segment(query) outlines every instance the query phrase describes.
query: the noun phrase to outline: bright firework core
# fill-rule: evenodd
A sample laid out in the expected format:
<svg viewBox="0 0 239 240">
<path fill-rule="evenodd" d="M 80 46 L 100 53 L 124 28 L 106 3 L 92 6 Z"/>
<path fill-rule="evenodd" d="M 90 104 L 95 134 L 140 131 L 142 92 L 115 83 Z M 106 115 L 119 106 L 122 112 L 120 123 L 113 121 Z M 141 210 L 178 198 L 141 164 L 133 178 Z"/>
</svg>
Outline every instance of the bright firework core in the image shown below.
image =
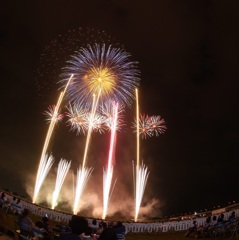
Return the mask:
<svg viewBox="0 0 239 240">
<path fill-rule="evenodd" d="M 116 87 L 116 81 L 115 76 L 112 71 L 111 71 L 107 68 L 102 68 L 104 69 L 98 68 L 92 68 L 89 73 L 89 74 L 84 76 L 84 80 L 87 81 L 87 85 L 89 86 L 89 91 L 92 92 L 99 92 L 100 88 L 102 92 L 102 96 L 108 96 Z"/>
</svg>

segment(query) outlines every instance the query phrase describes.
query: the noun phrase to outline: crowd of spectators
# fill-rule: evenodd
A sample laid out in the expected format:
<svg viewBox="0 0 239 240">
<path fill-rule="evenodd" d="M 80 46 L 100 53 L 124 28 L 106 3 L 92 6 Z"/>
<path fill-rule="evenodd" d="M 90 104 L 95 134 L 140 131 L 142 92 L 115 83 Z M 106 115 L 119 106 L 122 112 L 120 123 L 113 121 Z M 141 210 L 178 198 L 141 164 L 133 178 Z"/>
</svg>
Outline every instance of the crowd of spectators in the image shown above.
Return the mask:
<svg viewBox="0 0 239 240">
<path fill-rule="evenodd" d="M 116 226 L 112 223 L 100 222 L 97 226 L 97 224 L 96 220 L 93 220 L 91 224 L 88 224 L 87 220 L 85 218 L 78 216 L 73 215 L 71 220 L 69 223 L 69 227 L 71 231 L 67 233 L 62 233 L 59 238 L 59 240 L 97 240 L 95 239 L 104 240 L 125 240 L 126 229 L 122 222 L 117 222 Z"/>
<path fill-rule="evenodd" d="M 237 219 L 236 218 L 235 211 L 231 211 L 230 215 L 226 221 L 224 218 L 224 214 L 222 213 L 217 216 L 216 215 L 207 217 L 206 220 L 203 225 L 198 226 L 196 220 L 193 221 L 193 226 L 189 228 L 185 235 L 186 237 L 190 237 L 193 233 L 195 236 L 195 238 L 197 238 L 209 236 L 211 237 L 217 235 L 215 234 L 219 232 L 218 230 L 220 229 L 220 233 L 221 232 L 231 228 Z"/>
<path fill-rule="evenodd" d="M 95 239 L 104 240 L 125 240 L 126 229 L 122 222 L 117 222 L 117 224 L 103 222 L 97 223 L 95 219 L 90 225 L 84 217 L 73 215 L 69 222 L 69 226 L 56 235 L 55 235 L 52 227 L 51 226 L 47 217 L 43 217 L 41 221 L 33 222 L 30 217 L 31 213 L 28 209 L 24 209 L 19 216 L 17 223 L 20 229 L 19 239 L 23 239 L 26 237 L 39 237 L 41 234 L 41 239 L 48 240 L 56 239 L 61 240 L 97 240 Z"/>
</svg>

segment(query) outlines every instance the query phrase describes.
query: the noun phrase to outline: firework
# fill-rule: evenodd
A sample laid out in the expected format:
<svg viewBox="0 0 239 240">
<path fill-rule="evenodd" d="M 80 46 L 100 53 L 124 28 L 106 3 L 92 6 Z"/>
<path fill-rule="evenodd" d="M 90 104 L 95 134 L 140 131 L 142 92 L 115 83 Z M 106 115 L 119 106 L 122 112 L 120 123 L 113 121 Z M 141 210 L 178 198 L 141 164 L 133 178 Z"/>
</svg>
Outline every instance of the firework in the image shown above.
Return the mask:
<svg viewBox="0 0 239 240">
<path fill-rule="evenodd" d="M 55 187 L 52 198 L 52 209 L 54 209 L 57 203 L 57 200 L 61 189 L 66 176 L 69 170 L 71 164 L 70 160 L 69 162 L 63 159 L 61 159 L 58 165 L 57 175 Z"/>
<path fill-rule="evenodd" d="M 80 166 L 77 172 L 76 189 L 74 205 L 73 209 L 73 213 L 76 214 L 79 210 L 79 203 L 83 192 L 87 182 L 93 170 L 93 168 L 88 168 L 82 167 Z"/>
<path fill-rule="evenodd" d="M 91 122 L 91 126 L 93 131 L 96 132 L 103 133 L 105 129 L 104 122 L 104 117 L 101 115 L 97 113 L 94 114 L 94 116 L 91 116 L 91 112 L 87 112 L 86 110 L 81 109 L 76 106 L 74 107 L 70 106 L 69 108 L 68 106 L 69 113 L 68 111 L 67 115 L 69 118 L 69 120 L 67 121 L 71 127 L 71 130 L 77 132 L 77 136 L 79 134 L 83 134 L 85 135 L 88 130 L 90 126 L 90 122 Z"/>
<path fill-rule="evenodd" d="M 78 136 L 78 134 L 86 134 L 88 127 L 89 124 L 88 123 L 86 118 L 86 114 L 87 114 L 86 110 L 78 108 L 76 105 L 72 106 L 73 105 L 69 105 L 67 114 L 66 114 L 69 118 L 70 119 L 66 122 L 71 126 L 71 131 L 76 131 Z"/>
<path fill-rule="evenodd" d="M 135 222 L 137 222 L 139 212 L 143 196 L 147 181 L 149 173 L 147 168 L 143 163 L 140 167 L 140 151 L 139 153 L 140 147 L 140 143 L 139 139 L 140 135 L 140 129 L 139 122 L 140 124 L 139 117 L 139 102 L 138 91 L 137 89 L 135 90 L 136 96 L 136 141 L 136 156 L 137 160 L 136 167 L 136 171 L 135 190 L 134 188 L 135 194 Z"/>
<path fill-rule="evenodd" d="M 141 204 L 145 189 L 149 174 L 148 168 L 143 164 L 142 165 L 137 167 L 136 170 L 136 179 L 135 196 L 135 222 L 137 222 L 139 212 Z"/>
<path fill-rule="evenodd" d="M 140 143 L 139 139 L 140 135 L 144 138 L 155 136 L 158 136 L 166 131 L 167 127 L 166 126 L 165 120 L 159 116 L 149 116 L 144 114 L 140 116 L 139 115 L 139 102 L 138 91 L 136 88 L 136 116 L 133 128 L 135 128 L 137 145 L 136 148 L 137 163 L 136 164 L 136 178 L 134 182 L 135 202 L 135 222 L 137 222 L 139 212 L 144 192 L 147 182 L 149 174 L 148 168 L 143 164 L 140 165 L 140 160 L 139 162 L 140 155 L 139 151 L 140 147 Z M 134 174 L 134 162 L 133 164 L 133 176 Z"/>
<path fill-rule="evenodd" d="M 47 116 L 46 121 L 49 122 L 53 121 L 57 122 L 62 120 L 63 118 L 63 114 L 59 114 L 56 110 L 56 106 L 52 105 L 53 106 L 49 106 L 47 111 L 46 111 L 43 113 Z"/>
<path fill-rule="evenodd" d="M 87 133 L 86 142 L 83 159 L 82 167 L 79 168 L 77 177 L 76 190 L 75 198 L 74 202 L 73 213 L 76 214 L 79 209 L 79 204 L 83 191 L 88 180 L 93 170 L 92 168 L 87 168 L 85 167 L 87 156 L 88 151 L 91 137 L 91 135 L 93 128 L 93 122 L 97 106 L 100 94 L 101 91 L 100 90 L 97 98 L 96 100 L 95 93 L 93 96 L 92 107 L 89 120 L 89 125 Z"/>
<path fill-rule="evenodd" d="M 89 123 L 90 123 L 91 117 L 92 117 L 92 128 L 94 132 L 104 133 L 104 132 L 106 128 L 104 124 L 105 118 L 101 115 L 99 113 L 95 113 L 95 115 L 93 116 L 89 113 L 87 113 L 85 117 L 86 117 L 86 122 Z"/>
<path fill-rule="evenodd" d="M 66 114 L 69 118 L 70 119 L 66 122 L 71 126 L 71 131 L 76 131 L 78 136 L 78 134 L 83 134 L 85 135 L 88 129 L 89 129 L 91 117 L 91 112 L 87 112 L 86 110 L 75 105 L 74 106 L 70 105 L 69 104 L 68 111 Z M 100 112 L 96 112 L 93 118 L 92 123 L 92 130 L 95 132 L 104 133 L 106 129 L 107 130 L 110 131 L 112 127 L 113 123 L 113 113 L 114 111 L 112 102 L 106 102 L 100 106 Z M 120 130 L 124 124 L 122 114 L 124 110 L 124 107 L 121 103 L 118 108 L 117 130 Z"/>
<path fill-rule="evenodd" d="M 35 186 L 33 199 L 33 203 L 35 203 L 37 196 L 41 187 L 42 183 L 40 185 L 41 179 L 41 171 L 44 171 L 40 168 L 45 165 L 43 164 L 45 161 L 46 153 L 51 137 L 56 123 L 59 115 L 59 109 L 66 91 L 73 77 L 73 75 L 71 75 L 67 82 L 66 87 L 65 85 L 64 91 L 61 92 L 57 102 L 57 104 L 54 108 L 54 112 L 53 112 L 52 116 L 48 130 L 46 138 L 44 144 L 41 156 L 38 170 L 37 175 Z"/>
<path fill-rule="evenodd" d="M 150 116 L 143 114 L 139 116 L 139 133 L 143 139 L 147 139 L 146 138 L 155 136 L 157 137 L 165 132 L 167 128 L 165 120 L 160 116 Z M 136 129 L 135 132 L 137 132 L 137 119 L 136 118 L 133 124 L 133 128 Z"/>
<path fill-rule="evenodd" d="M 52 155 L 48 156 L 49 155 L 44 155 L 40 162 L 38 169 L 36 181 L 34 192 L 33 200 L 33 204 L 36 200 L 36 198 L 43 183 L 48 173 L 54 162 L 53 156 Z"/>
<path fill-rule="evenodd" d="M 148 120 L 150 128 L 151 135 L 153 136 L 155 135 L 156 137 L 160 135 L 158 134 L 163 134 L 166 130 L 167 128 L 165 120 L 160 116 L 150 116 Z"/>
<path fill-rule="evenodd" d="M 105 219 L 107 213 L 110 197 L 110 191 L 113 174 L 113 165 L 112 165 L 114 157 L 116 141 L 116 131 L 117 127 L 118 109 L 118 104 L 113 104 L 113 116 L 112 114 L 113 121 L 112 119 L 111 133 L 110 146 L 108 160 L 108 164 L 107 171 L 103 170 L 103 210 L 102 219 Z"/>
<path fill-rule="evenodd" d="M 86 144 L 83 158 L 82 169 L 85 169 L 86 160 L 91 137 L 95 125 L 97 130 L 102 129 L 101 124 L 94 122 L 99 102 L 105 102 L 106 99 L 118 102 L 124 104 L 130 105 L 131 100 L 134 96 L 132 93 L 134 88 L 139 85 L 139 71 L 137 70 L 136 63 L 129 61 L 129 54 L 122 50 L 109 46 L 108 49 L 105 45 L 95 44 L 92 48 L 89 44 L 86 48 L 81 48 L 77 54 L 71 58 L 64 74 L 63 83 L 71 73 L 75 76 L 67 92 L 67 96 L 72 103 L 89 108 L 91 105 L 91 110 L 88 121 L 89 125 L 87 131 Z M 76 203 L 80 201 L 80 195 L 76 193 L 74 210 L 76 207 Z M 93 101 L 91 100 L 93 95 Z"/>
<path fill-rule="evenodd" d="M 133 91 L 139 84 L 139 72 L 137 68 L 137 63 L 129 60 L 130 55 L 123 50 L 109 46 L 99 44 L 95 44 L 93 47 L 88 44 L 87 48 L 82 48 L 71 58 L 63 76 L 63 82 L 68 79 L 69 75 L 74 74 L 74 77 L 71 85 L 68 90 L 67 95 L 71 102 L 77 103 L 81 105 L 91 105 L 91 96 L 94 94 L 98 95 L 99 91 L 101 92 L 102 99 L 110 99 L 120 103 L 126 103 L 129 107 L 134 96 Z"/>
<path fill-rule="evenodd" d="M 115 104 L 115 103 L 111 101 L 108 101 L 104 103 L 100 106 L 100 113 L 102 116 L 104 121 L 103 123 L 105 127 L 107 130 L 111 130 L 113 125 L 114 125 Z M 117 122 L 116 129 L 117 131 L 122 128 L 123 124 L 123 117 L 124 107 L 123 105 L 118 103 Z"/>
</svg>

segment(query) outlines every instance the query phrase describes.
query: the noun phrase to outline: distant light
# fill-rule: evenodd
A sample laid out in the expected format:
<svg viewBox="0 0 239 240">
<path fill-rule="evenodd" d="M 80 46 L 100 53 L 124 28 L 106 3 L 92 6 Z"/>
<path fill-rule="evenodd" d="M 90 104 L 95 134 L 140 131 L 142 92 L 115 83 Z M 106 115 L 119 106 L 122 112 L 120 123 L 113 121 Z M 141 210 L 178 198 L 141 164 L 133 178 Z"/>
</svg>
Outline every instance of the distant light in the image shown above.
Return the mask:
<svg viewBox="0 0 239 240">
<path fill-rule="evenodd" d="M 197 212 L 194 212 L 194 215 L 197 215 Z"/>
</svg>

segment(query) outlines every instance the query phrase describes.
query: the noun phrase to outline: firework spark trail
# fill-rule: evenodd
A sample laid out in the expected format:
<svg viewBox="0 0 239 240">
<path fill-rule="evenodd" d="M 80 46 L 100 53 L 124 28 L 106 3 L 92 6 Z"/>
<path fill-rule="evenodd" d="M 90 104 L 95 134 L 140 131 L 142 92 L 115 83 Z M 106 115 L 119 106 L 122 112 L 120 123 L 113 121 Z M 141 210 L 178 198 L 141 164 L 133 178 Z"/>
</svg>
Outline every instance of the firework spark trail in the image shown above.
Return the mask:
<svg viewBox="0 0 239 240">
<path fill-rule="evenodd" d="M 43 167 L 44 169 L 45 165 L 41 163 L 44 161 L 46 153 L 52 134 L 53 131 L 58 118 L 58 112 L 64 96 L 67 89 L 73 77 L 73 75 L 71 75 L 65 87 L 63 92 L 61 92 L 57 102 L 57 104 L 54 110 L 50 124 L 48 130 L 47 134 L 43 148 L 38 169 L 35 186 L 34 191 L 33 199 L 33 203 L 37 202 L 36 201 L 36 199 L 42 184 L 44 180 L 44 179 L 41 178 L 43 177 L 41 173 L 45 170 L 41 168 Z"/>
<path fill-rule="evenodd" d="M 62 120 L 63 118 L 63 114 L 58 114 L 60 113 L 55 114 L 55 110 L 56 106 L 52 105 L 53 106 L 49 106 L 47 111 L 44 112 L 44 113 L 47 117 L 46 121 L 49 122 L 53 121 L 58 122 Z"/>
<path fill-rule="evenodd" d="M 55 187 L 52 197 L 52 209 L 54 209 L 57 203 L 57 200 L 61 189 L 66 176 L 69 170 L 71 165 L 71 161 L 69 161 L 69 162 L 63 159 L 61 159 L 58 165 L 57 176 L 56 180 Z"/>
<path fill-rule="evenodd" d="M 54 162 L 53 156 L 51 154 L 48 158 L 48 155 L 44 155 L 41 160 L 40 165 L 39 163 L 38 173 L 37 175 L 35 188 L 33 202 L 34 203 L 36 199 L 37 194 L 39 191 L 42 185 L 44 180 L 48 173 Z"/>
<path fill-rule="evenodd" d="M 101 90 L 99 90 L 97 97 L 97 99 L 95 99 L 95 95 L 93 95 L 93 100 L 92 109 L 89 122 L 89 126 L 87 134 L 86 144 L 84 154 L 82 166 L 82 169 L 84 169 L 86 161 L 86 159 L 88 151 L 90 140 L 93 128 L 94 118 L 98 104 L 99 99 L 101 92 Z"/>
<path fill-rule="evenodd" d="M 114 101 L 108 101 L 103 103 L 100 107 L 100 113 L 103 117 L 103 123 L 106 129 L 110 131 L 113 124 L 112 123 L 114 120 L 113 113 L 114 115 L 114 110 L 115 106 Z M 123 125 L 123 113 L 125 109 L 124 110 L 124 105 L 118 103 L 118 111 L 117 126 L 117 130 L 118 132 Z"/>
<path fill-rule="evenodd" d="M 83 191 L 90 176 L 93 170 L 93 168 L 84 168 L 80 166 L 77 172 L 76 188 L 75 199 L 73 209 L 73 213 L 76 215 L 79 209 L 79 204 Z"/>
<path fill-rule="evenodd" d="M 140 154 L 139 155 L 140 144 L 139 139 L 140 135 L 139 128 L 139 102 L 138 91 L 137 89 L 135 90 L 136 94 L 136 119 L 137 127 L 136 138 L 137 143 L 136 152 L 137 161 L 136 166 L 136 172 L 135 191 L 135 222 L 137 222 L 139 212 L 144 192 L 148 177 L 149 173 L 147 167 L 145 167 L 145 165 L 140 166 L 139 160 Z"/>
<path fill-rule="evenodd" d="M 79 209 L 79 203 L 86 184 L 93 170 L 92 168 L 85 168 L 86 161 L 87 159 L 87 155 L 89 147 L 91 136 L 94 125 L 93 126 L 94 120 L 94 118 L 98 104 L 99 99 L 100 97 L 101 91 L 100 88 L 97 96 L 97 100 L 95 94 L 93 95 L 93 99 L 92 108 L 89 120 L 89 124 L 86 141 L 85 149 L 83 159 L 82 167 L 79 168 L 78 173 L 76 185 L 76 191 L 74 203 L 73 212 L 75 215 Z"/>
<path fill-rule="evenodd" d="M 139 138 L 140 134 L 139 129 L 139 105 L 138 94 L 138 90 L 136 87 L 135 91 L 136 95 L 136 118 L 137 126 L 136 139 L 137 143 L 136 152 L 137 150 L 136 155 L 137 162 L 136 165 L 136 169 L 138 173 L 139 170 L 139 151 L 140 147 L 139 142 Z"/>
<path fill-rule="evenodd" d="M 107 212 L 109 204 L 109 198 L 111 185 L 113 173 L 113 167 L 112 163 L 114 155 L 115 149 L 116 131 L 117 127 L 118 109 L 118 104 L 114 104 L 113 119 L 112 125 L 111 128 L 111 133 L 110 146 L 108 160 L 108 164 L 107 171 L 103 170 L 103 210 L 102 219 L 105 219 Z"/>
<path fill-rule="evenodd" d="M 148 178 L 149 175 L 148 168 L 143 164 L 137 168 L 136 173 L 136 186 L 135 209 L 135 222 L 137 222 L 139 210 L 141 205 L 142 200 L 144 193 L 144 192 Z"/>
</svg>

